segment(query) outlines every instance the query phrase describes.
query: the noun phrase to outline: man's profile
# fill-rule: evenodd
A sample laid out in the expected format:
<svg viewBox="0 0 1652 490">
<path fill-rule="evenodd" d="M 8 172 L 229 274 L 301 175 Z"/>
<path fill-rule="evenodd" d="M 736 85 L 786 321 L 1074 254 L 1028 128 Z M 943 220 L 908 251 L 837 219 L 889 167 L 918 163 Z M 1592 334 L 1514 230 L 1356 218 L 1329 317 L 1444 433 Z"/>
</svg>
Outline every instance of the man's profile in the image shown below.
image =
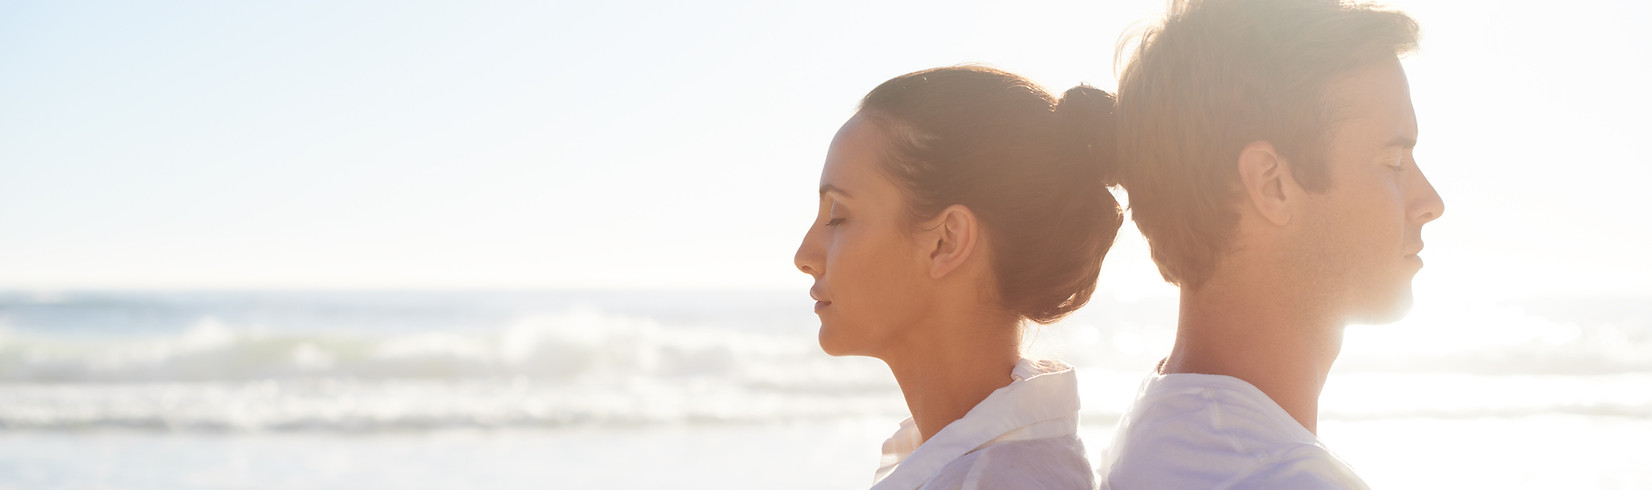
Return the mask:
<svg viewBox="0 0 1652 490">
<path fill-rule="evenodd" d="M 1365 488 L 1358 476 L 1316 437 L 1319 394 L 1340 347 L 1345 324 L 1392 322 L 1410 308 L 1412 276 L 1422 267 L 1420 228 L 1443 213 L 1443 203 L 1412 157 L 1418 134 L 1405 73 L 1397 59 L 1417 47 L 1417 24 L 1403 13 L 1331 0 L 1178 0 L 1162 24 L 1144 32 L 1120 80 L 1118 107 L 1122 185 L 1128 190 L 1132 212 L 1165 279 L 1181 287 L 1177 338 L 1170 354 L 1144 383 L 1099 467 L 1103 488 Z"/>
</svg>

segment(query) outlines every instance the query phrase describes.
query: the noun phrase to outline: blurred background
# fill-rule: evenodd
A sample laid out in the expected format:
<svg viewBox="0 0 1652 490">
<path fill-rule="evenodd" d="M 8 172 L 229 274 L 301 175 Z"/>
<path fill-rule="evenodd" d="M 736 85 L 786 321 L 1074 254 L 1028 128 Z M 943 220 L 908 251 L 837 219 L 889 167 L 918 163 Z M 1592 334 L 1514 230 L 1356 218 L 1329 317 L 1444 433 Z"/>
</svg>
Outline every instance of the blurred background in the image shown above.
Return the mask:
<svg viewBox="0 0 1652 490">
<path fill-rule="evenodd" d="M 0 488 L 852 488 L 869 484 L 881 442 L 905 415 L 903 399 L 881 362 L 819 353 L 806 278 L 790 258 L 815 211 L 818 174 L 828 140 L 868 89 L 902 72 L 968 62 L 1019 72 L 1057 92 L 1080 82 L 1111 90 L 1119 34 L 1163 11 L 1161 0 L 1058 2 L 498 2 L 7 2 L 0 6 Z M 1422 134 L 1415 155 L 1448 204 L 1444 217 L 1428 226 L 1414 312 L 1396 325 L 1352 326 L 1322 403 L 1320 436 L 1376 488 L 1644 488 L 1652 485 L 1644 442 L 1652 439 L 1652 197 L 1645 135 L 1652 131 L 1652 41 L 1643 26 L 1652 8 L 1630 1 L 1521 2 L 1393 1 L 1423 25 L 1422 51 L 1405 59 Z M 1096 300 L 1073 317 L 1029 335 L 1028 351 L 1080 366 L 1085 437 L 1093 455 L 1106 446 L 1119 413 L 1173 337 L 1175 290 L 1161 282 L 1134 227 L 1127 224 L 1106 262 Z"/>
</svg>

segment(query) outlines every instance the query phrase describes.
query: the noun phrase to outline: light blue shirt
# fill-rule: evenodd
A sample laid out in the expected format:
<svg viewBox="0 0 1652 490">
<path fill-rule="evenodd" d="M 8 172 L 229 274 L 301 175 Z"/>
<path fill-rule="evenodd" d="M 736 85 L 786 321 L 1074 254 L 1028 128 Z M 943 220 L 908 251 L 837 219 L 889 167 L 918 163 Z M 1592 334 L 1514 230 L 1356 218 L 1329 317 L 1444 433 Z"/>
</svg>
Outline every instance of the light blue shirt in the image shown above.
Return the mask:
<svg viewBox="0 0 1652 490">
<path fill-rule="evenodd" d="M 1135 402 L 1120 420 L 1111 449 L 1103 456 L 1098 469 L 1101 489 L 1369 489 L 1349 467 L 1267 395 L 1249 383 L 1230 376 L 1198 374 L 1156 374 L 1145 380 Z"/>
</svg>

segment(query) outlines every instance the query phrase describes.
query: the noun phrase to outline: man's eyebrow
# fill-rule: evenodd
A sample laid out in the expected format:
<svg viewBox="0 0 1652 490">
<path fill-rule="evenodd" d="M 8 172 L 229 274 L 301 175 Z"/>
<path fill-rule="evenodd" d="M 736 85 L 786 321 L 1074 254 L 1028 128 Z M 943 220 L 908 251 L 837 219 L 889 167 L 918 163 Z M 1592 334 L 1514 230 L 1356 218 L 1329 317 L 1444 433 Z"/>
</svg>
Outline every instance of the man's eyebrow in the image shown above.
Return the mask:
<svg viewBox="0 0 1652 490">
<path fill-rule="evenodd" d="M 825 184 L 821 186 L 819 191 L 822 198 L 829 192 L 833 192 L 845 197 L 851 197 L 850 194 L 831 184 Z"/>
<path fill-rule="evenodd" d="M 1388 143 L 1384 148 L 1398 148 L 1405 149 L 1414 148 L 1417 142 L 1414 137 L 1401 136 L 1395 138 Z"/>
</svg>

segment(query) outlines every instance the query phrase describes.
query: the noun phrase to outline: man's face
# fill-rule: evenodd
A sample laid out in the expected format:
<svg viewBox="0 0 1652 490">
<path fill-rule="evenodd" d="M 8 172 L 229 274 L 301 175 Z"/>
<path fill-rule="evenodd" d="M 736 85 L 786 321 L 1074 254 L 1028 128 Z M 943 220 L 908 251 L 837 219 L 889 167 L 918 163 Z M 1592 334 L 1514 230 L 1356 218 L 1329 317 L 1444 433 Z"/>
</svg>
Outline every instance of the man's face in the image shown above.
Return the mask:
<svg viewBox="0 0 1652 490">
<path fill-rule="evenodd" d="M 1325 155 L 1331 183 L 1327 190 L 1308 193 L 1304 226 L 1297 227 L 1295 239 L 1305 279 L 1329 294 L 1331 311 L 1346 315 L 1347 322 L 1378 323 L 1396 321 L 1408 310 L 1412 300 L 1411 279 L 1422 266 L 1418 253 L 1423 249 L 1420 228 L 1443 213 L 1443 203 L 1418 166 L 1412 152 L 1419 133 L 1405 74 L 1398 60 L 1393 58 L 1359 68 L 1331 86 L 1327 94 L 1338 119 Z"/>
</svg>

